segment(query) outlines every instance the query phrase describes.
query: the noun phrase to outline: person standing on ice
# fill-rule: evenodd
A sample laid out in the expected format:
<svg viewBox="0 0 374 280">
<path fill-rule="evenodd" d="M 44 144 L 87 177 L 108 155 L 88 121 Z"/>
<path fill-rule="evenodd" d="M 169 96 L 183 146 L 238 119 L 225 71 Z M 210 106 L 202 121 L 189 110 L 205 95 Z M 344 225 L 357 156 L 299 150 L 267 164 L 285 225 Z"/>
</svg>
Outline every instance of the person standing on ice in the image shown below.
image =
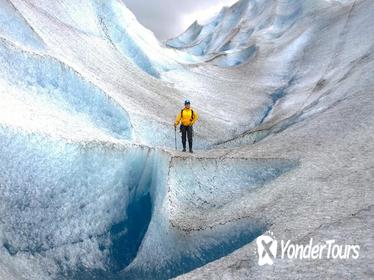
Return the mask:
<svg viewBox="0 0 374 280">
<path fill-rule="evenodd" d="M 186 152 L 186 136 L 188 137 L 189 151 L 191 153 L 193 153 L 192 147 L 193 141 L 193 126 L 196 122 L 198 120 L 198 116 L 197 112 L 193 110 L 190 106 L 190 102 L 189 100 L 185 100 L 185 106 L 177 116 L 176 119 L 174 126 L 176 128 L 181 122 L 180 130 L 182 134 L 183 153 L 184 152 Z"/>
</svg>

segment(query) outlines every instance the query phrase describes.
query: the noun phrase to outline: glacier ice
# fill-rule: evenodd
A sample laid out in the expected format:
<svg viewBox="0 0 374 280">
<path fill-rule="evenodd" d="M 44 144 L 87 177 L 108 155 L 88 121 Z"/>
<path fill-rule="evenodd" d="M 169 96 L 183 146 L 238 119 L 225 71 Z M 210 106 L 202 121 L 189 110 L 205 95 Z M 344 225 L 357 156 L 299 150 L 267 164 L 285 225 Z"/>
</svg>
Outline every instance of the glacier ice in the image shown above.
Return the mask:
<svg viewBox="0 0 374 280">
<path fill-rule="evenodd" d="M 46 103 L 50 103 L 72 114 L 86 115 L 88 123 L 93 122 L 96 126 L 104 128 L 111 134 L 116 137 L 127 138 L 131 138 L 131 126 L 130 121 L 126 112 L 108 96 L 95 86 L 81 77 L 78 73 L 66 65 L 52 58 L 29 53 L 20 49 L 6 41 L 0 41 L 0 62 L 2 66 L 3 77 L 12 85 L 22 89 L 30 95 L 33 94 L 36 100 L 41 99 Z M 2 94 L 10 94 L 5 92 Z"/>
<path fill-rule="evenodd" d="M 35 134 L 28 134 L 3 128 L 1 138 L 3 149 L 11 149 L 15 154 L 2 150 L 1 167 L 2 213 L 12 213 L 2 216 L 1 237 L 5 250 L 12 256 L 23 254 L 30 254 L 37 257 L 40 263 L 44 265 L 51 261 L 58 265 L 60 274 L 64 277 L 85 271 L 89 276 L 94 270 L 108 271 L 106 277 L 111 277 L 111 271 L 117 271 L 131 263 L 122 274 L 128 276 L 148 278 L 152 275 L 157 278 L 164 279 L 192 269 L 216 258 L 220 257 L 250 241 L 263 230 L 264 225 L 252 222 L 235 223 L 200 233 L 187 234 L 182 230 L 165 220 L 165 212 L 173 213 L 172 208 L 179 211 L 195 200 L 188 192 L 179 194 L 174 205 L 168 203 L 168 197 L 178 194 L 168 191 L 169 186 L 175 186 L 174 180 L 183 180 L 174 170 L 189 167 L 177 161 L 171 161 L 170 156 L 157 153 L 146 148 L 122 144 L 105 145 L 92 142 L 69 142 Z M 274 168 L 268 168 L 266 163 L 242 163 L 243 170 L 237 168 L 234 160 L 229 167 L 234 172 L 228 180 L 223 177 L 215 180 L 220 186 L 229 190 L 235 182 L 248 181 L 237 193 L 250 191 L 250 186 L 260 185 L 295 166 L 292 162 L 274 161 Z M 203 184 L 210 188 L 214 188 L 214 181 L 206 182 L 192 182 L 188 188 L 195 193 L 191 187 Z M 194 169 L 200 170 L 199 165 L 213 166 L 203 160 L 196 159 Z M 221 162 L 218 173 L 225 174 L 228 165 Z M 19 177 L 20 169 L 26 171 Z M 204 174 L 196 178 L 203 179 Z M 185 177 L 192 176 L 185 172 Z M 74 266 L 77 271 L 71 271 Z"/>
<path fill-rule="evenodd" d="M 98 146 L 93 142 L 84 144 L 79 142 L 74 143 L 67 140 L 51 139 L 44 135 L 22 133 L 14 129 L 2 127 L 2 146 L 1 170 L 2 206 L 2 239 L 13 254 L 24 252 L 53 255 L 57 262 L 68 258 L 71 265 L 79 261 L 93 264 L 101 260 L 95 260 L 95 255 L 99 255 L 94 245 L 98 242 L 97 238 L 106 233 L 106 228 L 122 219 L 130 197 L 136 193 L 136 188 L 142 175 L 143 163 L 147 157 L 147 151 L 143 149 L 133 149 L 128 153 L 118 153 L 118 148 L 109 146 Z M 22 176 L 19 176 L 20 169 L 24 171 Z M 10 149 L 17 153 L 6 153 Z M 84 215 L 88 219 L 80 220 Z"/>
<path fill-rule="evenodd" d="M 250 195 L 252 190 L 263 185 L 296 167 L 298 163 L 294 161 L 276 160 L 271 159 L 267 160 L 229 159 L 224 160 L 192 158 L 174 158 L 169 160 L 169 168 L 158 168 L 156 178 L 162 181 L 156 181 L 158 187 L 152 188 L 156 192 L 153 204 L 153 216 L 144 239 L 135 259 L 120 275 L 133 279 L 167 279 L 186 272 L 227 254 L 246 244 L 264 231 L 268 225 L 263 221 L 241 221 L 222 224 L 214 218 L 219 210 L 229 209 L 230 202 L 239 196 Z M 207 172 L 216 176 L 206 176 Z M 169 213 L 166 219 L 164 212 Z"/>
<path fill-rule="evenodd" d="M 98 8 L 99 12 L 101 10 L 100 17 L 102 19 L 101 23 L 105 32 L 109 37 L 112 43 L 116 46 L 123 51 L 125 56 L 132 58 L 135 63 L 141 68 L 151 75 L 159 78 L 159 73 L 147 55 L 136 43 L 133 37 L 127 32 L 131 32 L 131 28 L 134 28 L 134 24 L 128 23 L 129 27 L 130 28 L 122 27 L 120 22 L 124 22 L 131 20 L 131 15 L 127 9 L 124 9 L 123 5 L 119 5 L 119 3 L 115 1 L 110 1 L 104 2 Z"/>
<path fill-rule="evenodd" d="M 42 40 L 38 35 L 32 28 L 10 1 L 5 0 L 1 0 L 0 3 L 1 8 L 0 13 L 1 28 L 0 26 L 1 34 L 1 38 L 7 38 L 14 41 L 16 43 L 30 48 L 37 49 L 41 49 L 45 46 Z"/>
<path fill-rule="evenodd" d="M 230 67 L 246 63 L 256 49 L 256 37 L 275 38 L 279 37 L 285 32 L 291 28 L 293 24 L 303 12 L 303 2 L 294 0 L 273 2 L 250 0 L 240 0 L 230 8 L 224 7 L 220 13 L 207 24 L 202 26 L 195 21 L 183 34 L 167 41 L 167 45 L 195 55 L 204 57 L 204 61 L 209 61 L 215 65 Z M 253 42 L 249 39 L 253 36 Z M 218 59 L 211 59 L 217 56 Z M 275 8 L 275 12 L 271 11 Z"/>
<path fill-rule="evenodd" d="M 228 279 L 262 279 L 268 276 L 286 278 L 337 278 L 332 272 L 340 270 L 339 278 L 347 278 L 354 273 L 363 279 L 372 265 L 372 244 L 364 235 L 370 235 L 372 200 L 373 138 L 374 133 L 372 107 L 374 35 L 372 31 L 374 8 L 373 1 L 242 0 L 223 10 L 204 25 L 196 21 L 181 35 L 162 43 L 141 25 L 121 1 L 72 1 L 0 0 L 0 279 L 165 279 L 178 276 L 182 279 L 216 278 L 217 273 Z M 363 247 L 361 264 L 347 262 L 342 265 L 330 262 L 311 264 L 277 262 L 271 271 L 258 268 L 252 240 L 269 229 L 284 239 L 323 236 L 359 243 Z M 174 151 L 174 129 L 172 124 L 181 102 L 189 98 L 201 117 L 196 127 L 196 155 L 187 155 Z M 347 217 L 360 228 L 359 232 L 345 224 Z"/>
</svg>

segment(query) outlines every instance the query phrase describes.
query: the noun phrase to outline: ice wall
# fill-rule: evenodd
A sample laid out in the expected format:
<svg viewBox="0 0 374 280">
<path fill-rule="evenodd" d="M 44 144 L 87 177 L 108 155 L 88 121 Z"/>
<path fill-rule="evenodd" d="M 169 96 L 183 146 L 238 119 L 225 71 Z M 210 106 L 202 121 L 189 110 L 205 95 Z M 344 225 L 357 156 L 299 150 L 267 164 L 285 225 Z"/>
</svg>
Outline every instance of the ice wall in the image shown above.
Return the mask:
<svg viewBox="0 0 374 280">
<path fill-rule="evenodd" d="M 141 193 L 147 193 L 149 182 L 141 178 L 145 173 L 146 162 L 153 156 L 144 148 L 89 141 L 85 143 L 71 141 L 59 138 L 55 139 L 48 136 L 35 133 L 30 134 L 13 128 L 1 126 L 1 159 L 0 181 L 1 193 L 1 230 L 2 254 L 11 254 L 10 266 L 23 266 L 18 262 L 23 260 L 26 267 L 37 263 L 37 267 L 45 265 L 44 274 L 66 273 L 72 270 L 85 269 L 89 270 L 102 269 L 109 266 L 110 244 L 111 240 L 110 231 L 112 226 L 126 220 L 126 211 L 130 202 Z"/>
<path fill-rule="evenodd" d="M 246 219 L 230 219 L 230 203 L 240 196 L 250 195 L 253 189 L 264 187 L 268 183 L 285 173 L 290 171 L 298 165 L 297 161 L 283 160 L 259 160 L 232 158 L 232 159 L 172 157 L 167 164 L 157 164 L 165 168 L 157 168 L 154 182 L 158 186 L 154 188 L 153 215 L 141 246 L 134 261 L 120 273 L 123 277 L 134 279 L 167 279 L 187 272 L 204 264 L 228 254 L 252 240 L 267 228 L 266 222 Z"/>
<path fill-rule="evenodd" d="M 193 212 L 204 210 L 206 216 L 217 207 L 221 208 L 228 203 L 227 198 L 250 192 L 253 187 L 260 187 L 296 166 L 292 161 L 239 161 L 240 168 L 236 168 L 236 159 L 227 160 L 218 164 L 216 160 L 196 159 L 171 159 L 169 155 L 161 151 L 156 152 L 143 147 L 127 144 L 91 141 L 75 142 L 36 133 L 31 134 L 12 128 L 1 126 L 1 167 L 0 171 L 1 201 L 1 241 L 3 245 L 1 253 L 9 257 L 9 267 L 22 266 L 17 271 L 24 271 L 34 266 L 41 270 L 42 276 L 53 275 L 67 279 L 102 275 L 103 279 L 113 279 L 118 271 L 125 268 L 120 274 L 124 277 L 165 279 L 191 270 L 208 262 L 223 256 L 245 244 L 264 231 L 266 225 L 258 221 L 227 222 L 225 226 L 211 224 L 208 228 L 197 228 L 192 212 L 186 216 L 181 211 L 194 208 L 191 203 L 197 202 L 201 205 Z M 204 174 L 194 175 L 207 168 L 214 169 L 217 177 L 207 180 Z M 226 199 L 208 195 L 214 191 Z M 221 203 L 214 206 L 210 203 Z M 186 172 L 192 167 L 191 173 Z M 213 190 L 218 185 L 220 189 Z"/>
<path fill-rule="evenodd" d="M 98 88 L 68 66 L 51 57 L 33 54 L 18 48 L 11 43 L 5 40 L 0 40 L 0 57 L 2 80 L 4 80 L 13 87 L 20 89 L 25 93 L 25 98 L 32 95 L 35 101 L 39 100 L 45 104 L 45 107 L 54 106 L 72 116 L 76 115 L 88 123 L 101 129 L 115 137 L 127 139 L 131 138 L 131 125 L 127 113 L 113 100 Z M 7 95 L 12 93 L 6 92 L 1 93 Z"/>
</svg>

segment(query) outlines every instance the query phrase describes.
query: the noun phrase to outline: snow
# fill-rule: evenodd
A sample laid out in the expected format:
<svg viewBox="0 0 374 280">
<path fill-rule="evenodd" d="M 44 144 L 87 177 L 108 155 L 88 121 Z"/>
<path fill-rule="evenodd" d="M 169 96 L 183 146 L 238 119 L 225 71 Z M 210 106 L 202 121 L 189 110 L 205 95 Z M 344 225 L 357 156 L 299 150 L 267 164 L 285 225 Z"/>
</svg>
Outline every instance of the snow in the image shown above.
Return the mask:
<svg viewBox="0 0 374 280">
<path fill-rule="evenodd" d="M 41 1 L 1 0 L 0 5 L 0 275 L 0 279 L 165 279 L 178 276 L 182 279 L 216 278 L 217 273 L 228 279 L 299 278 L 348 278 L 353 274 L 362 279 L 371 272 L 373 251 L 372 233 L 373 169 L 373 68 L 374 35 L 372 31 L 374 6 L 372 1 L 354 1 L 242 0 L 222 11 L 205 24 L 193 23 L 187 31 L 162 45 L 151 32 L 143 27 L 121 1 Z M 271 268 L 258 267 L 254 238 L 270 229 L 277 237 L 302 241 L 310 237 L 335 239 L 361 244 L 360 265 L 350 260 L 342 264 L 331 261 L 312 263 L 279 261 Z M 195 127 L 195 155 L 174 151 L 174 136 L 180 144 L 180 134 L 174 131 L 173 122 L 185 99 L 190 99 L 200 118 Z"/>
</svg>

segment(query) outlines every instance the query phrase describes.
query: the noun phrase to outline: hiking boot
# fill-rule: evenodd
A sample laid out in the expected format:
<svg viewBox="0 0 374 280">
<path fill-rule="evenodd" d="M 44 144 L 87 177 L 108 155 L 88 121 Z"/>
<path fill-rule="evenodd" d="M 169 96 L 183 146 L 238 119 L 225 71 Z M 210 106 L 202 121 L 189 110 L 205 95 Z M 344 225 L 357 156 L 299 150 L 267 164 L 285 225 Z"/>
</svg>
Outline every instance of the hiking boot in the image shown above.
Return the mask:
<svg viewBox="0 0 374 280">
<path fill-rule="evenodd" d="M 191 149 L 188 151 L 191 153 L 193 153 L 193 150 Z"/>
<path fill-rule="evenodd" d="M 182 151 L 182 152 L 186 152 L 186 151 L 185 147 Z"/>
</svg>

